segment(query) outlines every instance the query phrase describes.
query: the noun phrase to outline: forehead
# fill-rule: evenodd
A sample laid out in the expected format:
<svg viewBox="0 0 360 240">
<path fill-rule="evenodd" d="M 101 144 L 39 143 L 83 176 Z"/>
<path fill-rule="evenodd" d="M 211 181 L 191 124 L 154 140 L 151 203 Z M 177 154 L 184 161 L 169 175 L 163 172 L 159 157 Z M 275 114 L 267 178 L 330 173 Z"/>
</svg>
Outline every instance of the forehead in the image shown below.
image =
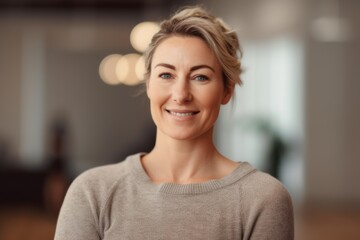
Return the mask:
<svg viewBox="0 0 360 240">
<path fill-rule="evenodd" d="M 163 62 L 176 65 L 177 64 L 193 65 L 200 64 L 205 64 L 210 65 L 215 68 L 220 66 L 218 61 L 212 49 L 210 49 L 206 42 L 199 37 L 187 36 L 179 36 L 175 35 L 177 36 L 172 36 L 164 40 L 159 44 L 154 53 L 152 61 L 153 65 L 158 63 Z"/>
</svg>

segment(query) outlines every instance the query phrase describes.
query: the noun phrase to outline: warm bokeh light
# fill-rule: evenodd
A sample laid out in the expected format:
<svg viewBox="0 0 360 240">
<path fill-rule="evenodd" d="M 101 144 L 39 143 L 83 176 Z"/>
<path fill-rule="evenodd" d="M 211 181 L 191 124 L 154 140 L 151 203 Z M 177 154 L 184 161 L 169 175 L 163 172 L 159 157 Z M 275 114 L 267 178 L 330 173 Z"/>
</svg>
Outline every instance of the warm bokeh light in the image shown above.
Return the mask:
<svg viewBox="0 0 360 240">
<path fill-rule="evenodd" d="M 113 54 L 106 56 L 101 62 L 99 68 L 99 74 L 102 80 L 107 84 L 112 85 L 116 85 L 121 83 L 120 79 L 118 78 L 116 70 L 116 66 L 118 62 L 122 57 L 122 55 L 118 54 Z"/>
<path fill-rule="evenodd" d="M 136 73 L 135 68 L 136 64 L 140 57 L 140 56 L 141 55 L 132 53 L 133 54 L 128 54 L 120 58 L 116 65 L 116 69 L 115 70 L 116 74 L 122 83 L 128 85 L 134 85 L 139 84 L 140 80 L 137 76 Z"/>
<path fill-rule="evenodd" d="M 123 56 L 119 54 L 112 54 L 107 56 L 101 61 L 99 69 L 99 74 L 101 78 L 106 84 L 113 85 L 123 84 L 128 85 L 134 85 L 139 84 L 141 80 L 143 80 L 145 71 L 144 62 L 143 58 L 138 54 L 133 53 L 129 54 Z"/>
<path fill-rule="evenodd" d="M 119 54 L 112 54 L 104 58 L 101 63 L 99 69 L 99 73 L 102 80 L 106 83 L 110 85 L 124 84 L 127 85 L 135 85 L 140 83 L 144 78 L 145 68 L 144 59 L 138 54 L 133 53 L 123 56 Z M 142 22 L 135 26 L 132 31 L 130 35 L 130 41 L 132 45 L 136 50 L 143 53 L 151 41 L 152 36 L 160 29 L 158 24 L 153 22 Z"/>
<path fill-rule="evenodd" d="M 135 71 L 136 75 L 139 80 L 144 80 L 144 75 L 146 70 L 145 67 L 145 62 L 143 56 L 141 56 L 137 61 L 135 67 Z"/>
<path fill-rule="evenodd" d="M 131 32 L 130 37 L 130 41 L 134 49 L 135 49 L 140 52 L 144 52 L 147 47 L 151 41 L 152 38 L 155 33 L 159 31 L 160 28 L 158 24 L 154 22 L 143 22 L 136 25 Z"/>
<path fill-rule="evenodd" d="M 115 66 L 115 72 L 117 77 L 121 83 L 123 83 L 125 82 L 127 77 L 129 74 L 130 69 L 130 65 L 126 56 L 122 56 L 117 62 Z"/>
</svg>

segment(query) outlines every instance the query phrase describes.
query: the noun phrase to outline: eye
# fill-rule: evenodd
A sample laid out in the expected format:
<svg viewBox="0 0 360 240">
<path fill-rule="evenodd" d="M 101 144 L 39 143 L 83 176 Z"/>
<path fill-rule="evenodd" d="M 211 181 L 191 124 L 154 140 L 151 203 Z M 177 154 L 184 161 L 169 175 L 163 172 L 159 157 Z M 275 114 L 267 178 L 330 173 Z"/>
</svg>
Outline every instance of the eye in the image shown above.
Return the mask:
<svg viewBox="0 0 360 240">
<path fill-rule="evenodd" d="M 159 77 L 163 79 L 171 79 L 172 77 L 170 73 L 161 73 L 160 75 L 159 73 Z"/>
<path fill-rule="evenodd" d="M 194 81 L 195 80 L 202 82 L 209 80 L 209 78 L 207 76 L 203 75 L 197 75 L 194 77 Z"/>
</svg>

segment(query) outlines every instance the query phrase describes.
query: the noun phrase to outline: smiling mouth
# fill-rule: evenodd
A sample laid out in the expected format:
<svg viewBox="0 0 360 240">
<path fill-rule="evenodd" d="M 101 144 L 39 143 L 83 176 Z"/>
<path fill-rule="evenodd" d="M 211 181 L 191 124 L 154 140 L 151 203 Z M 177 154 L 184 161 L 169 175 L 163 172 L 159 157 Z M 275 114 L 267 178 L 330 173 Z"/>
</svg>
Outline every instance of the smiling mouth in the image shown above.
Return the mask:
<svg viewBox="0 0 360 240">
<path fill-rule="evenodd" d="M 173 111 L 169 110 L 166 110 L 169 114 L 180 117 L 191 116 L 195 115 L 199 113 L 199 111 L 182 112 Z"/>
</svg>

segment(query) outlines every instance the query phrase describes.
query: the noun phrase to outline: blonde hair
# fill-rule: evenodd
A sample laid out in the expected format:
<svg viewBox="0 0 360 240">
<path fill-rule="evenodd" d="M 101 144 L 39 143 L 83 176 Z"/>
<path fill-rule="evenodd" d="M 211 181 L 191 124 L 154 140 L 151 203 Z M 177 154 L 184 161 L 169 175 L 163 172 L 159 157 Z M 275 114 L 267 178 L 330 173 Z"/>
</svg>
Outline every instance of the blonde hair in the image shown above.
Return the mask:
<svg viewBox="0 0 360 240">
<path fill-rule="evenodd" d="M 149 79 L 151 72 L 151 63 L 155 51 L 161 42 L 170 37 L 175 35 L 199 37 L 206 42 L 209 47 L 213 50 L 223 70 L 223 78 L 225 89 L 232 90 L 235 84 L 242 84 L 240 77 L 241 71 L 242 73 L 240 60 L 242 53 L 237 36 L 234 30 L 230 29 L 221 19 L 212 15 L 201 7 L 196 6 L 194 7 L 186 7 L 177 12 L 171 17 L 161 23 L 159 32 L 154 35 L 151 42 L 144 54 L 146 72 L 145 75 L 145 80 Z"/>
</svg>

